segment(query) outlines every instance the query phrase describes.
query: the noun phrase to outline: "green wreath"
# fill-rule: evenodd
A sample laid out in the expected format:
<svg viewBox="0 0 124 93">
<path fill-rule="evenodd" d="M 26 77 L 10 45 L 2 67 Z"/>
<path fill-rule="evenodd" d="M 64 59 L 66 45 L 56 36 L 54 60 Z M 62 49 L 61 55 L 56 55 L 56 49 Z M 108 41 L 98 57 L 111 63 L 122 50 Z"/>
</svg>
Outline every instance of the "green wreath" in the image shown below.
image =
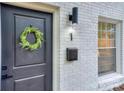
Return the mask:
<svg viewBox="0 0 124 93">
<path fill-rule="evenodd" d="M 35 50 L 36 50 L 41 47 L 42 44 L 44 40 L 43 34 L 38 28 L 31 26 L 27 26 L 29 27 L 26 27 L 22 33 L 21 32 L 20 39 L 21 43 L 20 43 L 22 47 L 23 48 L 27 50 L 32 50 L 30 51 Z M 36 41 L 35 39 L 35 43 L 31 44 L 27 39 L 27 35 L 31 33 L 35 33 L 34 34 Z"/>
</svg>

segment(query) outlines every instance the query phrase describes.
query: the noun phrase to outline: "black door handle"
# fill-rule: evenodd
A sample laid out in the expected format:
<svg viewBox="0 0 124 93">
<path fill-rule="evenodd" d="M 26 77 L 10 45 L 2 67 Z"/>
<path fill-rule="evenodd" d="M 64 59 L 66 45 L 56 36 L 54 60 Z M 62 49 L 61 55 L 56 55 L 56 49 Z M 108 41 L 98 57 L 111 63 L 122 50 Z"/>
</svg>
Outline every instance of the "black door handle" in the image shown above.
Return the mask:
<svg viewBox="0 0 124 93">
<path fill-rule="evenodd" d="M 2 70 L 7 70 L 7 66 L 2 66 Z"/>
<path fill-rule="evenodd" d="M 12 75 L 4 74 L 6 75 L 2 75 L 2 79 L 8 79 L 14 77 Z"/>
</svg>

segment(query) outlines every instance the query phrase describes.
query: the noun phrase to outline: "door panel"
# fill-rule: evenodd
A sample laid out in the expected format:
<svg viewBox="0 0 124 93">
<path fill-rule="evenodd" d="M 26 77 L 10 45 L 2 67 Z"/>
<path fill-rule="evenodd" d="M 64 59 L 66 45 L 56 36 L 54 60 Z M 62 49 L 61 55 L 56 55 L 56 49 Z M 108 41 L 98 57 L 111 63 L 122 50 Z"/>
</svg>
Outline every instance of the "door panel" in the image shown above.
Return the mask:
<svg viewBox="0 0 124 93">
<path fill-rule="evenodd" d="M 15 52 L 16 50 L 16 55 L 15 55 L 16 57 L 15 66 L 25 65 L 32 64 L 44 63 L 45 61 L 45 53 L 43 52 L 47 52 L 44 50 L 46 50 L 45 48 L 45 44 L 42 45 L 42 48 L 38 49 L 38 51 L 32 51 L 34 52 L 27 51 L 21 48 L 20 49 L 20 44 L 17 43 L 16 45 L 16 49 Z M 38 28 L 44 33 L 45 27 L 45 19 L 36 18 L 23 16 L 14 15 L 15 23 L 13 23 L 17 25 L 15 27 L 16 41 L 17 39 L 16 43 L 17 42 L 19 41 L 19 37 L 22 32 L 26 26 L 30 26 L 30 25 L 34 26 Z M 34 37 L 33 39 L 31 35 L 28 39 L 31 43 L 34 39 Z M 44 38 L 46 37 L 45 35 L 47 34 L 44 34 Z M 33 60 L 32 58 L 33 56 Z"/>
<path fill-rule="evenodd" d="M 24 66 L 19 67 L 15 67 L 14 70 L 13 75 L 14 73 L 14 77 L 16 80 L 19 79 L 30 77 L 34 76 L 43 75 L 45 74 L 45 65 L 47 64 L 40 64 L 36 65 Z"/>
<path fill-rule="evenodd" d="M 46 89 L 44 89 L 44 85 L 45 81 L 44 83 L 45 79 L 45 76 L 43 75 L 44 76 L 39 76 L 27 78 L 18 80 L 15 80 L 15 90 L 21 91 L 22 90 L 36 91 L 41 91 Z M 39 88 L 39 86 L 40 86 L 40 87 Z"/>
<path fill-rule="evenodd" d="M 2 75 L 8 75 L 8 78 L 4 79 L 2 79 L 2 90 L 7 90 L 26 91 L 35 91 L 52 90 L 52 14 L 48 13 L 41 12 L 37 11 L 30 10 L 12 6 L 2 4 L 2 66 L 7 66 L 7 70 L 3 70 L 2 73 Z M 22 48 L 21 49 L 20 42 L 20 38 L 19 40 L 20 35 L 24 30 L 26 26 L 30 26 L 30 25 L 34 26 L 40 29 L 40 31 L 44 33 L 44 37 L 45 41 L 43 42 L 42 47 L 37 50 L 31 51 L 26 50 Z M 27 36 L 27 40 L 32 43 L 36 42 L 35 41 L 35 37 L 32 33 Z"/>
</svg>

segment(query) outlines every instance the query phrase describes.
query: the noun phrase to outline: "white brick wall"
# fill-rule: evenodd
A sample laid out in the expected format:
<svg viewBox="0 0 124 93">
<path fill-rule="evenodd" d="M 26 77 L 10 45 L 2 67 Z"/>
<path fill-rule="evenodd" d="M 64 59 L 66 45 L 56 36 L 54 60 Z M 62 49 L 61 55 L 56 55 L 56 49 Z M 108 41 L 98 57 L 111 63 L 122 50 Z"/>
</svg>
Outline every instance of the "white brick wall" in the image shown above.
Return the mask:
<svg viewBox="0 0 124 93">
<path fill-rule="evenodd" d="M 97 54 L 97 35 L 98 29 L 97 31 L 98 16 L 102 16 L 115 19 L 124 21 L 124 7 L 122 3 L 47 3 L 50 4 L 60 7 L 60 69 L 57 71 L 60 71 L 60 79 L 58 87 L 59 85 L 60 90 L 105 90 L 113 87 L 112 85 L 116 84 L 117 85 L 123 82 L 124 82 L 124 81 L 122 78 L 114 81 L 109 82 L 109 84 L 107 84 L 99 85 L 98 80 L 98 76 L 97 71 L 98 73 L 98 68 L 97 63 L 98 65 Z M 73 37 L 74 37 L 73 41 L 70 41 L 70 39 L 67 29 L 66 31 L 66 27 L 68 27 L 68 16 L 70 12 L 71 14 L 72 8 L 73 7 L 78 7 L 79 9 L 79 23 L 75 27 L 76 30 Z M 66 48 L 69 47 L 77 47 L 79 50 L 79 56 L 78 61 L 72 62 L 67 62 L 66 59 Z M 122 56 L 124 57 L 123 53 L 124 51 L 124 47 L 122 50 Z M 122 61 L 123 65 L 124 67 L 124 61 Z M 124 38 L 124 37 L 122 38 L 123 40 Z M 123 43 L 122 47 L 124 45 Z M 122 34 L 123 36 L 123 31 Z"/>
</svg>

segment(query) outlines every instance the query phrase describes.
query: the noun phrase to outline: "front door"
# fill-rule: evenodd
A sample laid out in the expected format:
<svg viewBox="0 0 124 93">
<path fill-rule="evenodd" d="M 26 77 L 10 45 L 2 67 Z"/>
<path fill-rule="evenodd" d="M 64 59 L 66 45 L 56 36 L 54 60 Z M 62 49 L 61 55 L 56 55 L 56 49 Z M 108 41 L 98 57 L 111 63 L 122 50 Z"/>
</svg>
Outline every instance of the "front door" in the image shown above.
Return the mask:
<svg viewBox="0 0 124 93">
<path fill-rule="evenodd" d="M 52 15 L 53 14 L 36 11 L 26 9 L 2 4 L 2 90 L 11 91 L 39 91 L 52 90 Z M 21 47 L 20 42 L 20 36 L 26 27 L 28 27 L 31 26 L 38 28 L 44 34 L 43 36 L 44 40 L 41 47 L 36 50 L 30 51 L 31 50 L 27 50 Z M 31 44 L 36 42 L 36 38 L 33 33 L 27 35 L 27 39 Z"/>
</svg>

